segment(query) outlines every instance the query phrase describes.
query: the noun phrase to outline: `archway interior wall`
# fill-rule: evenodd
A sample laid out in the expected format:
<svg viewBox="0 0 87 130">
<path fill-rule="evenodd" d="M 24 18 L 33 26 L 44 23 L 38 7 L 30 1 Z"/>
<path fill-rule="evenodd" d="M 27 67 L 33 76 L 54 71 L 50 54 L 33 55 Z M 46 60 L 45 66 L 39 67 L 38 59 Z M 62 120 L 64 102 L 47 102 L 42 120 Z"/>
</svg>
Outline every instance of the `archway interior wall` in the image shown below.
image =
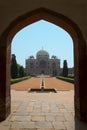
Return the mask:
<svg viewBox="0 0 87 130">
<path fill-rule="evenodd" d="M 47 21 L 51 22 L 61 27 L 67 31 L 72 36 L 74 43 L 74 51 L 75 73 L 75 104 L 76 116 L 84 120 L 87 120 L 87 111 L 86 113 L 87 108 L 84 106 L 87 98 L 85 95 L 84 98 L 84 103 L 82 103 L 81 98 L 83 95 L 80 90 L 82 89 L 83 91 L 82 86 L 83 85 L 82 83 L 84 82 L 84 87 L 86 91 L 84 92 L 87 92 L 86 87 L 87 84 L 86 83 L 85 78 L 82 78 L 86 69 L 86 67 L 85 65 L 83 69 L 83 64 L 82 64 L 85 60 L 86 56 L 84 59 L 83 57 L 87 55 L 85 55 L 85 44 L 86 43 L 82 44 L 83 40 L 83 37 L 81 37 L 82 35 L 81 35 L 79 30 L 75 24 L 67 18 L 66 17 L 52 11 L 42 8 L 39 9 L 34 11 L 29 13 L 29 14 L 23 16 L 19 18 L 11 24 L 7 30 L 7 32 L 10 31 L 9 32 L 9 36 L 8 33 L 7 33 L 6 38 L 5 42 L 4 40 L 5 49 L 4 50 L 5 52 L 4 56 L 5 54 L 4 60 L 6 60 L 5 66 L 6 70 L 5 72 L 4 70 L 4 76 L 3 74 L 2 80 L 4 80 L 4 78 L 6 82 L 2 85 L 5 90 L 8 89 L 6 90 L 8 91 L 4 92 L 6 97 L 5 104 L 8 104 L 5 107 L 6 110 L 9 110 L 10 106 L 10 96 L 9 92 L 10 82 L 10 52 L 11 54 L 10 47 L 11 41 L 16 32 L 17 32 L 21 29 L 27 25 L 28 25 L 39 20 L 43 19 Z M 4 118 L 8 115 L 10 111 L 9 112 L 5 111 L 5 116 Z M 84 116 L 84 107 L 85 109 L 85 119 Z M 6 76 L 6 80 L 4 77 L 5 74 Z M 5 69 L 2 66 L 3 70 Z M 80 41 L 79 38 L 80 35 L 81 39 L 80 37 Z M 79 45 L 80 43 L 80 47 Z M 3 43 L 3 40 L 2 41 Z"/>
<path fill-rule="evenodd" d="M 87 4 L 86 0 L 78 0 L 74 1 L 70 0 L 50 0 L 52 1 L 46 0 L 42 0 L 44 1 L 38 0 L 26 0 L 26 2 L 25 2 L 22 0 L 20 4 L 20 0 L 14 0 L 16 1 L 9 0 L 9 2 L 5 0 L 0 0 L 0 16 L 2 16 L 2 18 L 0 20 L 0 35 L 5 29 L 6 28 L 7 28 L 11 22 L 15 20 L 17 17 L 22 16 L 22 15 L 28 13 L 26 12 L 31 12 L 31 11 L 41 7 L 46 8 L 47 8 L 56 12 L 58 12 L 66 16 L 76 23 L 80 28 L 85 37 L 86 40 L 87 38 L 87 31 L 86 26 L 85 26 L 87 22 L 87 18 L 86 14 Z M 32 4 L 33 3 L 35 4 Z"/>
</svg>

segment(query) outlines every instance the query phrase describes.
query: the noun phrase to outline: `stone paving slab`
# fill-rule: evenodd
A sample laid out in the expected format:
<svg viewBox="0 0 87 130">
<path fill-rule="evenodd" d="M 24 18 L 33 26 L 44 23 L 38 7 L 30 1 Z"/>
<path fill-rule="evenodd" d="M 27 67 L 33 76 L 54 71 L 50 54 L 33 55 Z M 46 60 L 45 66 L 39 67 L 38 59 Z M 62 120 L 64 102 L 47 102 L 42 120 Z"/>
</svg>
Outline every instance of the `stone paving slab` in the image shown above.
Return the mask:
<svg viewBox="0 0 87 130">
<path fill-rule="evenodd" d="M 32 116 L 31 119 L 33 121 L 45 121 L 45 116 L 41 115 L 36 115 L 38 116 Z"/>
<path fill-rule="evenodd" d="M 11 128 L 8 130 L 38 130 L 35 128 Z"/>
<path fill-rule="evenodd" d="M 31 128 L 35 128 L 36 127 L 35 122 L 13 122 L 11 126 L 11 128 L 16 128 L 14 129 L 19 128 L 28 128 L 26 129 Z"/>
<path fill-rule="evenodd" d="M 74 101 L 73 98 L 72 100 L 74 94 L 73 91 L 68 92 L 70 91 L 63 93 L 65 92 L 60 92 L 56 94 L 56 95 L 52 97 L 52 94 L 45 94 L 47 95 L 39 94 L 40 95 L 32 94 L 32 95 L 26 92 L 27 91 L 21 92 L 15 91 L 13 92 L 12 90 L 12 108 L 10 116 L 4 121 L 0 123 L 0 130 L 83 130 L 87 130 L 87 126 L 86 124 L 84 129 L 80 129 L 79 125 L 81 124 L 81 123 L 77 126 L 76 126 L 74 118 Z M 70 96 L 72 95 L 72 99 L 71 97 L 69 98 L 69 94 Z M 42 97 L 46 99 L 39 98 L 41 97 Z M 82 128 L 83 128 L 83 124 L 81 127 Z M 75 129 L 75 127 L 78 127 L 78 128 Z M 22 98 L 19 98 L 20 96 Z M 24 93 L 24 98 L 23 96 Z M 51 98 L 46 98 L 49 97 Z M 18 95 L 19 97 L 17 97 Z M 71 98 L 71 101 L 70 99 Z"/>
<path fill-rule="evenodd" d="M 55 115 L 46 115 L 46 121 L 55 121 Z"/>
<path fill-rule="evenodd" d="M 73 117 L 74 113 L 73 106 L 73 102 L 72 100 L 72 105 L 70 101 L 69 102 L 67 97 L 66 100 L 61 100 L 60 102 L 60 95 L 62 98 L 62 95 L 58 94 L 56 94 L 54 99 L 53 101 L 52 94 L 45 94 L 47 95 L 39 94 L 41 95 L 32 94 L 32 97 L 38 97 L 38 98 L 31 99 L 31 94 L 27 93 L 26 91 L 22 92 L 14 91 L 14 92 L 12 91 L 13 96 L 12 99 L 12 108 L 11 115 L 7 118 L 8 119 L 0 124 L 0 128 L 2 128 L 2 130 L 6 129 L 7 130 L 30 130 L 45 130 L 43 129 L 52 130 L 64 130 L 69 127 L 69 128 L 73 128 L 72 127 L 70 124 L 68 127 L 68 122 L 71 121 L 71 123 L 74 119 Z M 45 100 L 42 100 L 42 98 L 39 97 L 41 96 L 43 96 L 43 99 L 45 98 Z M 46 100 L 46 96 L 47 97 L 49 97 L 50 95 L 50 100 L 47 98 Z M 20 99 L 16 96 L 20 96 L 21 97 Z M 55 100 L 58 96 L 59 98 L 56 100 Z M 73 97 L 73 93 L 71 91 L 72 95 Z M 69 110 L 69 113 L 66 112 Z M 65 95 L 64 93 L 60 93 Z M 23 95 L 24 93 L 24 97 L 23 99 Z M 67 107 L 68 105 L 69 107 Z M 66 94 L 67 96 L 67 93 Z M 69 105 L 70 103 L 70 106 Z"/>
<path fill-rule="evenodd" d="M 16 122 L 14 121 L 21 122 L 29 122 L 31 120 L 31 116 L 27 115 L 29 116 L 12 116 L 9 121 L 13 121 Z"/>
<path fill-rule="evenodd" d="M 60 130 L 66 130 L 66 127 L 64 123 L 62 122 L 60 122 L 56 121 L 52 123 L 54 128 L 55 128 L 55 130 L 58 130 L 56 129 Z"/>
<path fill-rule="evenodd" d="M 45 121 L 40 121 L 36 123 L 36 128 L 52 128 L 53 127 L 51 122 Z"/>
</svg>

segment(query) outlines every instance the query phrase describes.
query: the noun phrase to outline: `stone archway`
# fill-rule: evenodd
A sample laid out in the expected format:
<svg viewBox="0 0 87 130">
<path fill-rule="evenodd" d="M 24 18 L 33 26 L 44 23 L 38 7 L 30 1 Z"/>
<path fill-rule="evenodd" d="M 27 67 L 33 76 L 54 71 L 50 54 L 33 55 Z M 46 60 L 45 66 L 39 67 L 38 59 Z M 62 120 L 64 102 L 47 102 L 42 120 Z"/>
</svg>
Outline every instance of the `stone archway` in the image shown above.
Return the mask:
<svg viewBox="0 0 87 130">
<path fill-rule="evenodd" d="M 50 22 L 55 24 L 56 25 L 61 27 L 67 31 L 71 36 L 73 40 L 74 44 L 74 58 L 75 76 L 75 116 L 80 119 L 86 121 L 87 121 L 87 83 L 85 75 L 86 72 L 87 74 L 86 58 L 87 60 L 86 49 L 86 43 L 82 35 L 80 30 L 75 23 L 74 23 L 69 19 L 66 17 L 62 15 L 47 9 L 43 8 L 40 8 L 23 15 L 12 22 L 9 26 L 3 33 L 0 38 L 0 87 L 0 121 L 4 120 L 10 113 L 11 102 L 10 91 L 10 64 L 11 46 L 11 42 L 14 35 L 20 30 L 24 27 L 30 24 L 42 19 Z"/>
</svg>

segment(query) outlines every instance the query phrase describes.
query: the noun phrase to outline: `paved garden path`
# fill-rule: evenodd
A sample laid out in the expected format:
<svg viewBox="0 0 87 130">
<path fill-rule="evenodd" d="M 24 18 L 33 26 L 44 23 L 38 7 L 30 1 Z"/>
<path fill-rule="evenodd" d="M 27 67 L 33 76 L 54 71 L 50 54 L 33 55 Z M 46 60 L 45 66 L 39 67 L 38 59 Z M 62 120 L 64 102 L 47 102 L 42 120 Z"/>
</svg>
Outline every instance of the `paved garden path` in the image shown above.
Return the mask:
<svg viewBox="0 0 87 130">
<path fill-rule="evenodd" d="M 66 82 L 55 78 L 56 77 L 46 77 L 45 80 L 45 84 L 46 88 L 56 88 L 58 90 L 73 90 L 74 89 L 74 85 L 71 83 Z M 33 77 L 27 80 L 25 80 L 21 82 L 11 85 L 11 89 L 20 90 L 28 90 L 30 88 L 40 88 L 41 78 L 39 77 Z"/>
</svg>

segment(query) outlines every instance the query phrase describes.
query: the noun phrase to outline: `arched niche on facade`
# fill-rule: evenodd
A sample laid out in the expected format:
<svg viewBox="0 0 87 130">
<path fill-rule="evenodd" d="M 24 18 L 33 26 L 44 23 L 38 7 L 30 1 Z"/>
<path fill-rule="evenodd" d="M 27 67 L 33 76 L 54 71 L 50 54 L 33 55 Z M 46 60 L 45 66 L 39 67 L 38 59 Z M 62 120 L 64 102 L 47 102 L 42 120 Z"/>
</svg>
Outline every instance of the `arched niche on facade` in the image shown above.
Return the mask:
<svg viewBox="0 0 87 130">
<path fill-rule="evenodd" d="M 39 67 L 42 68 L 46 68 L 47 66 L 47 64 L 45 60 L 41 60 L 39 64 Z"/>
</svg>

